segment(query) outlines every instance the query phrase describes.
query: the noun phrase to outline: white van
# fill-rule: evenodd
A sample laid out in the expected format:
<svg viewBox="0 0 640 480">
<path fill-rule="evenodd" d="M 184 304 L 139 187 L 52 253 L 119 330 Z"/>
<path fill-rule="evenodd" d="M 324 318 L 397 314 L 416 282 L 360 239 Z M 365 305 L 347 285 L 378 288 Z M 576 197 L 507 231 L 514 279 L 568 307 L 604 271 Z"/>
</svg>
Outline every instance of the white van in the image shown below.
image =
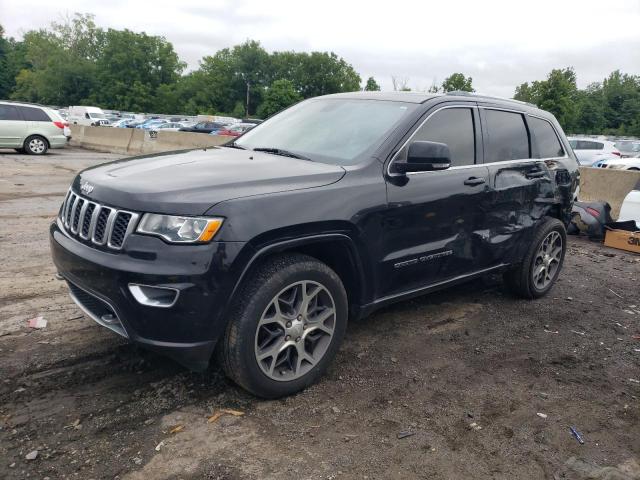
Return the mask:
<svg viewBox="0 0 640 480">
<path fill-rule="evenodd" d="M 71 124 L 94 126 L 104 126 L 110 124 L 109 120 L 107 120 L 103 110 L 97 107 L 87 106 L 70 106 L 69 109 L 68 122 Z"/>
</svg>

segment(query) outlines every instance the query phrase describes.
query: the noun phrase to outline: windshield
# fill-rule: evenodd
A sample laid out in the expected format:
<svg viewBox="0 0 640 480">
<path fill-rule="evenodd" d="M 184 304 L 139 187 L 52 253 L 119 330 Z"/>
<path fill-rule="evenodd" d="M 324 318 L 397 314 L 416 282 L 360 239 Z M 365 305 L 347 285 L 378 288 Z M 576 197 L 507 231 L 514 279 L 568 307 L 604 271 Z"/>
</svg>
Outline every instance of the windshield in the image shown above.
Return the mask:
<svg viewBox="0 0 640 480">
<path fill-rule="evenodd" d="M 405 117 L 416 108 L 415 104 L 387 101 L 329 98 L 317 98 L 300 103 L 271 118 L 267 121 L 254 127 L 234 143 L 247 149 L 266 148 L 291 152 L 315 161 L 340 165 L 351 165 L 359 162 L 364 154 L 376 147 L 399 121 Z"/>
<path fill-rule="evenodd" d="M 622 141 L 624 142 L 619 142 L 614 145 L 617 148 L 622 151 L 629 152 L 640 152 L 640 142 L 636 141 Z"/>
</svg>

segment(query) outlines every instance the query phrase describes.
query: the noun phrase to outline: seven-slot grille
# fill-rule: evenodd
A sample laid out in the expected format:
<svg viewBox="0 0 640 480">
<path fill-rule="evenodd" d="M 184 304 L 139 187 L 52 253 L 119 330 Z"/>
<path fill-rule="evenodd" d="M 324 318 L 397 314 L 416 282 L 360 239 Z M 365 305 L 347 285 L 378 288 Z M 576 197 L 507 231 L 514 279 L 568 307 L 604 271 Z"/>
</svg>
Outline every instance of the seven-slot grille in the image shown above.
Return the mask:
<svg viewBox="0 0 640 480">
<path fill-rule="evenodd" d="M 100 246 L 106 246 L 112 249 L 121 249 L 127 237 L 135 227 L 139 214 L 118 209 L 103 205 L 80 196 L 70 190 L 66 197 L 61 209 L 59 219 L 66 232 L 71 235 Z"/>
</svg>

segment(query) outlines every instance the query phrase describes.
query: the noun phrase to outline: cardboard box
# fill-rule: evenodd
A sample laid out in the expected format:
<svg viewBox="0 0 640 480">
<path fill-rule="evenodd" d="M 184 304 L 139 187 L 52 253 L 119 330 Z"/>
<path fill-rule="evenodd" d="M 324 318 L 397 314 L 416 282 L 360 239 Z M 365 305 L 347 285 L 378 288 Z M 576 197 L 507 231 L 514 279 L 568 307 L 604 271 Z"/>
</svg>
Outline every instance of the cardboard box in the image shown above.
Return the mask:
<svg viewBox="0 0 640 480">
<path fill-rule="evenodd" d="M 640 231 L 632 231 L 617 229 L 608 229 L 605 234 L 604 245 L 610 247 L 628 251 L 640 254 Z"/>
</svg>

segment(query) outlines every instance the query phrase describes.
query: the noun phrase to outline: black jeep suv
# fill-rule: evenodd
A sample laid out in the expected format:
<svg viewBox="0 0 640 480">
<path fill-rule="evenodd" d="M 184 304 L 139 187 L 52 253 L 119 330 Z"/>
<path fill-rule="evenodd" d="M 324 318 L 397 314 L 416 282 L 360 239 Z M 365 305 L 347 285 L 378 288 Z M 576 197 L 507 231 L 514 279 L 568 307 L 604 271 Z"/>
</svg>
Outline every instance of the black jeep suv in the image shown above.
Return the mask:
<svg viewBox="0 0 640 480">
<path fill-rule="evenodd" d="M 557 121 L 548 113 L 525 103 L 461 94 L 439 96 L 405 93 L 356 93 L 324 96 L 304 101 L 276 115 L 224 147 L 131 158 L 90 168 L 77 175 L 50 231 L 53 260 L 77 304 L 98 323 L 137 343 L 167 354 L 192 369 L 205 369 L 213 355 L 232 379 L 256 395 L 273 398 L 300 390 L 319 378 L 337 352 L 344 335 L 348 318 L 364 317 L 383 305 L 460 283 L 490 272 L 503 271 L 508 287 L 524 298 L 539 298 L 548 292 L 558 277 L 565 255 L 567 226 L 579 174 L 576 159 Z"/>
</svg>

